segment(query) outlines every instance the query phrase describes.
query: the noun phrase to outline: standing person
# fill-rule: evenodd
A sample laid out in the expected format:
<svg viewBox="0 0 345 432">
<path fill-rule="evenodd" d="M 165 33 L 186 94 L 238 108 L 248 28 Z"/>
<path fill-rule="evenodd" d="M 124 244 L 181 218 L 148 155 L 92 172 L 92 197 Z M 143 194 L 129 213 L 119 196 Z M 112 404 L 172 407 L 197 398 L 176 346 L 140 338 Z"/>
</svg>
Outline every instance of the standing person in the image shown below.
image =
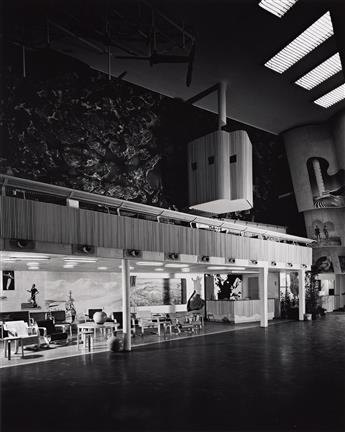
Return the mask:
<svg viewBox="0 0 345 432">
<path fill-rule="evenodd" d="M 320 230 L 317 224 L 315 227 L 314 233 L 315 231 L 315 236 L 317 241 L 320 241 L 321 239 L 320 234 Z"/>
<path fill-rule="evenodd" d="M 327 240 L 329 239 L 329 235 L 328 231 L 327 226 L 328 225 L 324 224 L 323 230 L 325 237 L 326 241 Z"/>
<path fill-rule="evenodd" d="M 31 294 L 30 301 L 35 308 L 37 307 L 36 296 L 39 292 L 36 287 L 34 283 L 29 291 L 28 289 L 27 291 Z"/>
</svg>

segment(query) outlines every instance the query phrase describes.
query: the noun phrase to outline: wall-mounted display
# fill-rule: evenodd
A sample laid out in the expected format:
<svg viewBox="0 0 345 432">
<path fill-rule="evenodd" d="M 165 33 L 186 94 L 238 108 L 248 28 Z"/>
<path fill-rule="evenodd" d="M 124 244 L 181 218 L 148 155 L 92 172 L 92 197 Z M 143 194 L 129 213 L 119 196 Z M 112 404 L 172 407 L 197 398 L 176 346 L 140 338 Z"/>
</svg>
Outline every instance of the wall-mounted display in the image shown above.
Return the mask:
<svg viewBox="0 0 345 432">
<path fill-rule="evenodd" d="M 2 272 L 3 291 L 4 290 L 15 290 L 15 275 L 14 271 L 12 271 L 6 270 Z"/>
</svg>

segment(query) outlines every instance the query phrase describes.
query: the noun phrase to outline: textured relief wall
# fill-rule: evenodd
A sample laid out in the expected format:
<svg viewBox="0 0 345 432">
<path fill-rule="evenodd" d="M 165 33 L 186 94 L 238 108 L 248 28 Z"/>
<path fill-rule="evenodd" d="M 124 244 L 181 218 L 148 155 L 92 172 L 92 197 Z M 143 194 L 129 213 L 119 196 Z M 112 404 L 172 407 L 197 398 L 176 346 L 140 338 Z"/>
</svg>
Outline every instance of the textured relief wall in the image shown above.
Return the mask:
<svg viewBox="0 0 345 432">
<path fill-rule="evenodd" d="M 188 205 L 187 142 L 217 129 L 217 116 L 186 104 L 182 100 L 167 98 L 117 79 L 108 80 L 106 76 L 67 56 L 48 50 L 28 53 L 28 66 L 27 77 L 22 79 L 18 50 L 9 56 L 4 78 L 6 103 L 0 115 L 0 123 L 3 145 L 0 151 L 0 169 L 3 173 L 149 204 L 186 210 Z M 286 160 L 279 158 L 282 146 L 278 137 L 237 122 L 228 120 L 227 130 L 231 131 L 241 129 L 246 130 L 253 145 L 254 208 L 250 211 L 229 215 L 238 218 L 276 224 L 287 224 L 294 219 L 295 209 L 288 215 L 280 206 L 279 193 L 291 190 Z"/>
</svg>

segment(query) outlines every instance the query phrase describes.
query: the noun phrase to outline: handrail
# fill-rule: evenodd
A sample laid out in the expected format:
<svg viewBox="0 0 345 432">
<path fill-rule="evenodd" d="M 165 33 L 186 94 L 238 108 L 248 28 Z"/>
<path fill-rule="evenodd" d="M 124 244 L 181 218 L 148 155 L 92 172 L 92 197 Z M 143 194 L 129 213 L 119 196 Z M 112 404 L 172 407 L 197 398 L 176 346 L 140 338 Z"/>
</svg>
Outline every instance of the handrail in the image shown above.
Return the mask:
<svg viewBox="0 0 345 432">
<path fill-rule="evenodd" d="M 288 241 L 307 245 L 313 243 L 313 239 L 290 235 L 288 234 L 256 227 L 253 227 L 237 221 L 232 222 L 196 215 L 134 202 L 77 190 L 65 187 L 53 185 L 6 175 L 0 174 L 0 184 L 6 188 L 10 187 L 32 192 L 47 194 L 57 197 L 69 198 L 73 193 L 73 199 L 82 202 L 107 205 L 116 209 L 132 211 L 141 214 L 164 217 L 178 221 L 189 223 L 197 223 L 207 225 L 211 228 L 212 227 L 234 231 L 243 234 L 264 236 L 276 241 Z"/>
</svg>

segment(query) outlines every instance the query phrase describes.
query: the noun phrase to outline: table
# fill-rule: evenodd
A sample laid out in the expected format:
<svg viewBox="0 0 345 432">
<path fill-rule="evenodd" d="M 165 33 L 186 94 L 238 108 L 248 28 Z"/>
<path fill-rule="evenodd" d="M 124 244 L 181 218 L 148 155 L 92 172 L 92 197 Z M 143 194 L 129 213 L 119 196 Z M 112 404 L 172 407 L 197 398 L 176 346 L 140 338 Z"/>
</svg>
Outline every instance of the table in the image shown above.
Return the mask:
<svg viewBox="0 0 345 432">
<path fill-rule="evenodd" d="M 97 324 L 94 322 L 85 322 L 87 323 L 82 323 L 77 325 L 77 347 L 79 350 L 79 345 L 80 337 L 84 331 L 93 331 L 94 333 L 94 339 L 96 339 L 97 332 L 98 328 L 102 333 L 104 331 L 106 337 L 108 331 L 112 332 L 116 332 L 118 328 L 120 325 L 119 323 L 107 322 L 103 324 Z"/>
</svg>

